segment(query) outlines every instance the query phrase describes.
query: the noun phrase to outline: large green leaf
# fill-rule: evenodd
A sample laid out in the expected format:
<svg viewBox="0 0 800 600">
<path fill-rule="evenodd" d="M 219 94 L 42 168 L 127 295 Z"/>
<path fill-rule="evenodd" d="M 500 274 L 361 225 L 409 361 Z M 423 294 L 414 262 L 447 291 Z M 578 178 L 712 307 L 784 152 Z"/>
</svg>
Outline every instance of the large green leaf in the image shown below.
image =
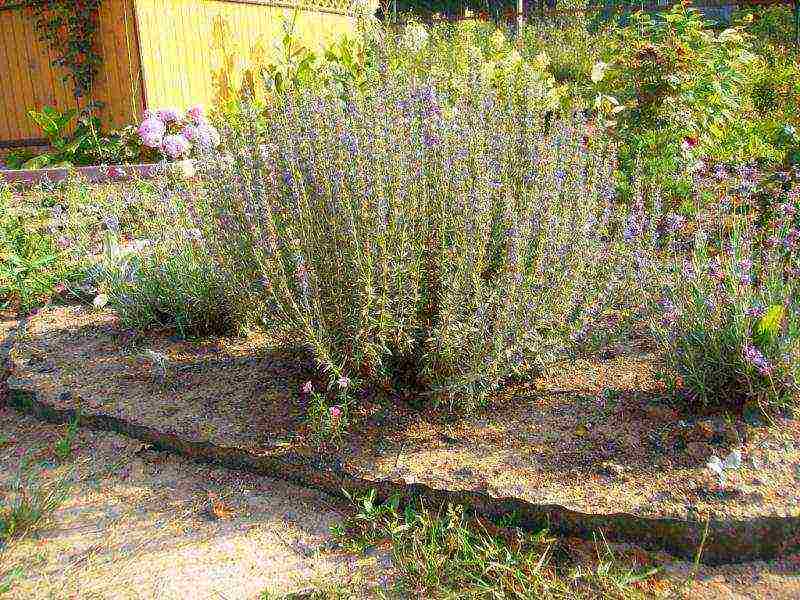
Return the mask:
<svg viewBox="0 0 800 600">
<path fill-rule="evenodd" d="M 49 154 L 42 154 L 31 159 L 24 163 L 21 168 L 24 169 L 40 169 L 45 167 L 49 165 L 54 158 Z"/>
<path fill-rule="evenodd" d="M 754 338 L 762 347 L 775 339 L 780 332 L 785 314 L 785 309 L 783 305 L 777 304 L 769 306 L 764 314 L 756 322 L 754 328 Z"/>
</svg>

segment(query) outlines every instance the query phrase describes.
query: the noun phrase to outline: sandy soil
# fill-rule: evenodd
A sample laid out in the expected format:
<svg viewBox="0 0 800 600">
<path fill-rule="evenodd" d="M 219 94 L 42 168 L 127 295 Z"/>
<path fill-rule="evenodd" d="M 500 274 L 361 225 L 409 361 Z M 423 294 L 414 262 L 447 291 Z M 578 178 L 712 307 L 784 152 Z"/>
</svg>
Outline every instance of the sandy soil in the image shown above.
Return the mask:
<svg viewBox="0 0 800 600">
<path fill-rule="evenodd" d="M 432 412 L 416 412 L 394 402 L 384 407 L 369 397 L 359 401 L 351 430 L 341 442 L 321 450 L 337 455 L 350 472 L 373 478 L 390 477 L 456 489 L 480 489 L 542 503 L 554 503 L 585 512 L 626 512 L 655 516 L 739 518 L 761 515 L 800 515 L 800 420 L 788 417 L 769 421 L 758 416 L 725 418 L 685 414 L 669 405 L 669 399 L 653 376 L 651 361 L 644 355 L 570 365 L 529 385 L 509 390 L 485 411 L 457 421 Z M 184 436 L 263 453 L 280 453 L 288 450 L 317 452 L 305 425 L 306 401 L 297 390 L 314 372 L 301 355 L 271 350 L 263 338 L 183 341 L 162 332 L 137 337 L 121 328 L 111 314 L 77 306 L 48 309 L 32 318 L 13 355 L 16 364 L 14 384 L 36 389 L 43 399 L 54 405 L 110 414 Z M 742 447 L 743 466 L 730 472 L 723 488 L 704 465 L 713 454 L 723 458 L 735 447 Z M 163 365 L 146 354 L 149 350 L 164 358 Z"/>
<path fill-rule="evenodd" d="M 8 489 L 21 455 L 28 453 L 45 463 L 45 478 L 68 476 L 75 481 L 69 496 L 45 530 L 12 543 L 0 553 L 0 581 L 9 576 L 15 583 L 5 598 L 24 600 L 53 599 L 213 599 L 253 599 L 266 590 L 284 593 L 308 588 L 309 581 L 345 580 L 352 573 L 354 557 L 327 552 L 330 526 L 341 519 L 341 512 L 316 493 L 278 481 L 188 463 L 169 455 L 153 452 L 122 436 L 81 431 L 75 440 L 73 455 L 62 465 L 46 451 L 65 431 L 6 410 L 0 410 L 0 439 L 7 440 L 0 450 L 0 493 Z M 215 517 L 208 493 L 216 494 L 225 508 Z"/>
<path fill-rule="evenodd" d="M 319 494 L 283 482 L 201 465 L 151 450 L 123 436 L 79 430 L 71 456 L 62 465 L 48 448 L 64 434 L 64 428 L 46 425 L 10 410 L 0 410 L 0 493 L 6 492 L 22 455 L 33 455 L 49 478 L 68 476 L 75 480 L 68 499 L 45 530 L 15 542 L 0 551 L 0 580 L 13 579 L 13 589 L 3 597 L 22 600 L 45 598 L 197 598 L 250 599 L 267 590 L 281 593 L 308 588 L 309 582 L 342 581 L 355 576 L 377 579 L 390 565 L 384 555 L 358 558 L 331 550 L 329 527 L 341 519 L 344 511 Z M 350 468 L 399 474 L 411 479 L 436 478 L 437 485 L 509 486 L 522 496 L 565 499 L 600 509 L 647 502 L 660 488 L 645 489 L 646 475 L 671 487 L 676 496 L 690 485 L 708 487 L 708 476 L 702 469 L 706 447 L 696 455 L 676 443 L 660 451 L 649 431 L 658 431 L 663 441 L 680 429 L 721 454 L 740 436 L 748 460 L 764 460 L 759 469 L 749 467 L 732 475 L 733 490 L 759 476 L 761 489 L 776 490 L 758 510 L 787 510 L 779 500 L 798 493 L 791 481 L 795 423 L 782 422 L 782 435 L 771 425 L 734 424 L 733 430 L 708 431 L 707 419 L 678 425 L 685 417 L 652 401 L 659 391 L 644 361 L 609 361 L 558 379 L 543 379 L 526 391 L 518 389 L 511 409 L 452 422 L 423 413 L 389 411 L 368 402 L 349 440 L 327 451 L 339 452 Z M 16 375 L 25 385 L 33 385 L 52 402 L 113 413 L 221 443 L 275 451 L 304 444 L 303 405 L 295 391 L 309 374 L 293 357 L 272 355 L 253 340 L 182 342 L 160 334 L 132 341 L 110 315 L 78 307 L 61 307 L 37 315 L 15 351 Z M 686 590 L 691 599 L 800 599 L 800 554 L 772 562 L 699 568 Z M 668 578 L 679 582 L 695 571 L 692 565 L 660 556 Z M 740 513 L 748 510 L 742 496 L 703 496 L 705 502 Z M 171 372 L 159 373 L 140 356 L 146 348 L 167 354 Z M 617 443 L 595 459 L 591 454 L 612 440 Z M 622 471 L 607 466 L 608 459 L 618 460 Z M 216 513 L 208 492 L 220 499 Z M 0 323 L 0 337 L 13 324 Z"/>
</svg>

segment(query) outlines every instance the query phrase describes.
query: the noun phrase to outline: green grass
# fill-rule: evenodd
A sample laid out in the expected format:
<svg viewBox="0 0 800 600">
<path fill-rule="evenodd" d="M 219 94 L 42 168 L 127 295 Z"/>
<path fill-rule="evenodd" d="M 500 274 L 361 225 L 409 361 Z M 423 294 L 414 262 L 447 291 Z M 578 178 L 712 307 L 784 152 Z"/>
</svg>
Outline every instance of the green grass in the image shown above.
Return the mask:
<svg viewBox="0 0 800 600">
<path fill-rule="evenodd" d="M 362 552 L 371 546 L 386 546 L 397 570 L 389 588 L 375 591 L 380 598 L 403 598 L 559 600 L 600 598 L 626 600 L 665 597 L 668 592 L 649 556 L 642 551 L 631 551 L 622 556 L 601 539 L 593 543 L 556 538 L 544 531 L 529 533 L 504 527 L 517 521 L 513 515 L 500 521 L 503 526 L 471 516 L 460 507 L 451 506 L 441 510 L 426 510 L 422 507 L 400 510 L 397 500 L 380 505 L 370 496 L 358 501 L 357 513 L 332 531 L 339 543 L 352 552 Z"/>
<path fill-rule="evenodd" d="M 70 478 L 69 473 L 53 479 L 45 479 L 39 470 L 35 469 L 26 455 L 21 461 L 16 475 L 12 481 L 9 494 L 0 495 L 0 539 L 6 542 L 12 538 L 23 536 L 43 526 L 52 514 L 67 499 L 70 488 Z"/>
</svg>

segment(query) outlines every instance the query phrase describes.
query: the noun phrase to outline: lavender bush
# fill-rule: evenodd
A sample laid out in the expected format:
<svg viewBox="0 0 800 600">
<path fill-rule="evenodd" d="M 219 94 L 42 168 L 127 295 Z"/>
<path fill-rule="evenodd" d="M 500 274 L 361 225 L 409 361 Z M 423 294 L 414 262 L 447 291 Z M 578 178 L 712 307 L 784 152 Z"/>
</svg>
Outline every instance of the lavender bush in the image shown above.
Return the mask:
<svg viewBox="0 0 800 600">
<path fill-rule="evenodd" d="M 266 315 L 295 335 L 307 346 L 331 381 L 348 377 L 354 387 L 367 382 L 459 404 L 478 400 L 516 373 L 536 370 L 575 351 L 599 321 L 605 328 L 625 321 L 629 288 L 649 239 L 646 235 L 621 236 L 628 214 L 614 203 L 611 179 L 613 152 L 587 136 L 585 123 L 578 118 L 555 122 L 547 129 L 537 94 L 513 94 L 476 75 L 465 82 L 467 92 L 451 104 L 437 93 L 436 82 L 395 76 L 380 68 L 374 81 L 348 102 L 325 95 L 291 91 L 277 101 L 262 142 L 257 132 L 229 134 L 222 152 L 199 165 L 211 247 L 247 313 Z M 520 70 L 514 90 L 525 85 L 525 70 Z M 531 87 L 538 90 L 540 77 L 531 73 Z"/>
<path fill-rule="evenodd" d="M 800 323 L 797 316 L 799 230 L 795 218 L 799 193 L 790 194 L 767 225 L 742 217 L 734 218 L 729 229 L 712 236 L 703 227 L 697 232 L 690 260 L 676 266 L 679 275 L 661 303 L 662 313 L 654 328 L 666 374 L 672 384 L 683 390 L 691 403 L 736 408 L 748 403 L 757 403 L 764 411 L 794 404 L 800 380 L 798 368 L 798 341 L 800 337 Z"/>
<path fill-rule="evenodd" d="M 227 333 L 235 327 L 231 304 L 225 293 L 226 288 L 207 248 L 204 233 L 195 227 L 192 208 L 194 193 L 189 183 L 165 175 L 156 180 L 129 183 L 125 188 L 110 188 L 89 194 L 86 186 L 76 181 L 68 182 L 58 195 L 60 202 L 52 210 L 53 235 L 62 253 L 82 265 L 85 276 L 82 280 L 65 285 L 64 296 L 94 297 L 96 306 L 112 309 L 126 325 L 140 330 L 155 326 L 175 327 L 182 334 Z"/>
</svg>

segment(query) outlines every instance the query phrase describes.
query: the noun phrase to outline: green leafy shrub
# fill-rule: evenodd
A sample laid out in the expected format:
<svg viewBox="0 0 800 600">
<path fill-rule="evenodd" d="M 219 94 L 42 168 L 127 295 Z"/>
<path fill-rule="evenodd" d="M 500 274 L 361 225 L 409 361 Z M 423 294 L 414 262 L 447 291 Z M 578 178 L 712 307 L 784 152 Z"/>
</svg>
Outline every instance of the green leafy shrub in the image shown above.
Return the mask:
<svg viewBox="0 0 800 600">
<path fill-rule="evenodd" d="M 32 169 L 81 166 L 100 164 L 117 164 L 132 161 L 139 153 L 139 144 L 131 127 L 107 134 L 103 133 L 100 118 L 91 114 L 91 106 L 79 113 L 75 108 L 62 112 L 53 107 L 45 106 L 40 111 L 28 110 L 29 117 L 40 127 L 50 146 L 47 152 L 37 155 L 27 152 L 18 152 L 6 159 L 7 167 L 13 169 Z"/>
<path fill-rule="evenodd" d="M 708 154 L 709 149 L 731 134 L 731 127 L 753 111 L 752 102 L 747 92 L 749 67 L 757 60 L 751 51 L 748 36 L 738 27 L 718 33 L 706 25 L 699 11 L 677 3 L 663 18 L 646 13 L 632 15 L 630 26 L 618 28 L 607 48 L 605 61 L 597 64 L 592 74 L 599 94 L 596 108 L 612 114 L 611 124 L 620 143 L 620 164 L 628 180 L 638 167 L 645 176 L 664 182 L 670 188 L 677 184 L 672 179 L 681 177 L 687 164 Z M 693 150 L 687 157 L 687 146 Z"/>
</svg>

